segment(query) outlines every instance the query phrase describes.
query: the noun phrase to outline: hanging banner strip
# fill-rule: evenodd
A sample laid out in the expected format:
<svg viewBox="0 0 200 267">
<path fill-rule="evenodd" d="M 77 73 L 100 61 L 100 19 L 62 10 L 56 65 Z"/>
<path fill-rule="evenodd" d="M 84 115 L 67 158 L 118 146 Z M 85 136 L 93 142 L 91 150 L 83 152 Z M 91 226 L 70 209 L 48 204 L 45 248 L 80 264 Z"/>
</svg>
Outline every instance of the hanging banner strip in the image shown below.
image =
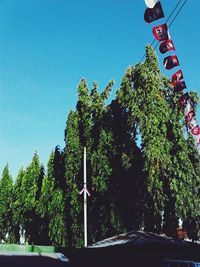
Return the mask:
<svg viewBox="0 0 200 267">
<path fill-rule="evenodd" d="M 147 23 L 150 23 L 154 21 L 164 17 L 164 15 L 162 7 L 160 2 L 158 2 L 158 4 L 157 2 L 153 8 L 148 8 L 145 10 L 144 19 Z"/>
<path fill-rule="evenodd" d="M 186 103 L 189 98 L 189 94 L 187 93 L 183 94 L 181 97 L 180 95 L 179 102 L 180 106 L 183 107 L 184 107 Z"/>
<path fill-rule="evenodd" d="M 171 50 L 175 50 L 175 48 L 173 44 L 172 40 L 167 40 L 161 43 L 160 44 L 159 49 L 162 54 L 163 54 Z"/>
<path fill-rule="evenodd" d="M 197 124 L 195 127 L 191 129 L 191 133 L 196 136 L 199 136 L 200 134 L 200 128 Z"/>
<path fill-rule="evenodd" d="M 194 111 L 192 110 L 191 112 L 190 110 L 186 116 L 186 119 L 187 125 L 189 128 L 190 129 L 194 128 L 197 124 L 197 122 L 194 126 L 193 123 L 195 123 L 193 120 L 195 119 L 194 115 Z M 193 121 L 192 126 L 191 124 L 192 120 Z"/>
<path fill-rule="evenodd" d="M 197 127 L 198 125 L 197 121 L 195 117 L 194 117 L 190 118 L 191 119 L 187 122 L 188 124 L 188 128 L 191 130 Z"/>
<path fill-rule="evenodd" d="M 173 83 L 174 88 L 174 92 L 176 92 L 176 93 L 181 91 L 185 89 L 186 87 L 186 85 L 184 81 L 180 81 L 176 82 L 174 85 Z"/>
<path fill-rule="evenodd" d="M 180 93 L 179 103 L 182 108 L 184 108 L 184 114 L 186 121 L 187 127 L 190 132 L 195 139 L 196 147 L 200 154 L 200 128 L 195 117 L 194 108 L 193 104 L 190 98 L 188 93 L 182 94 L 182 92 L 186 87 L 185 81 L 183 81 L 183 75 L 181 70 L 179 70 L 173 74 L 171 78 L 171 82 L 175 93 Z M 170 37 L 168 27 L 166 23 L 164 24 L 153 27 L 152 31 L 154 36 L 160 43 L 159 49 L 160 53 L 164 54 L 169 51 L 175 51 L 174 45 Z M 164 17 L 164 13 L 161 4 L 159 0 L 145 0 L 147 7 L 144 14 L 144 19 L 148 24 L 154 21 Z M 179 65 L 179 61 L 176 55 L 171 55 L 173 56 L 168 56 L 164 58 L 163 62 L 164 66 L 168 71 L 175 67 Z"/>
<path fill-rule="evenodd" d="M 196 147 L 199 153 L 200 151 L 200 128 L 198 125 L 194 127 L 191 131 L 191 133 L 195 141 Z"/>
<path fill-rule="evenodd" d="M 184 113 L 186 121 L 187 126 L 189 130 L 195 141 L 196 147 L 200 153 L 200 128 L 195 117 L 195 114 L 193 104 L 190 98 L 189 97 L 186 101 L 184 109 Z M 184 95 L 180 98 L 184 99 Z M 187 97 L 187 95 L 185 95 L 185 100 Z"/>
<path fill-rule="evenodd" d="M 184 116 L 186 117 L 187 116 L 189 112 L 194 111 L 194 109 L 191 99 L 189 98 L 186 103 L 184 110 Z"/>
<path fill-rule="evenodd" d="M 174 56 L 169 56 L 165 58 L 164 59 L 164 63 L 163 61 L 164 67 L 168 70 L 169 70 L 179 65 L 179 62 L 177 56 L 173 55 Z"/>
<path fill-rule="evenodd" d="M 171 79 L 171 83 L 174 84 L 181 81 L 183 79 L 183 75 L 181 70 L 178 70 L 177 72 L 172 75 Z"/>
<path fill-rule="evenodd" d="M 169 39 L 168 29 L 167 24 L 163 24 L 158 26 L 153 27 L 153 29 L 152 29 L 154 37 L 160 42 Z"/>
</svg>

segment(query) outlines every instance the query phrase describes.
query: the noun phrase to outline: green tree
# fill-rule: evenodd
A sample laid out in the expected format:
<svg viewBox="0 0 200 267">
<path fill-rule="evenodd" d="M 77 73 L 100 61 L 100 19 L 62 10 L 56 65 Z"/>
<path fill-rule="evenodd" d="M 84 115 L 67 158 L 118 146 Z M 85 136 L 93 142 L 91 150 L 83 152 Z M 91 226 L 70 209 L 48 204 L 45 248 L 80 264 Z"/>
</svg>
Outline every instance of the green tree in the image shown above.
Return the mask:
<svg viewBox="0 0 200 267">
<path fill-rule="evenodd" d="M 111 153 L 111 161 L 113 168 L 110 185 L 110 191 L 113 193 L 111 198 L 114 203 L 116 218 L 120 218 L 120 227 L 117 231 L 129 231 L 133 229 L 140 229 L 143 225 L 144 203 L 143 199 L 144 193 L 144 182 L 145 176 L 142 170 L 143 168 L 143 161 L 141 152 L 139 147 L 137 146 L 136 141 L 137 136 L 136 123 L 131 121 L 130 110 L 124 106 L 126 94 L 123 93 L 130 89 L 129 88 L 128 80 L 126 76 L 123 79 L 120 90 L 118 90 L 116 100 L 112 101 L 110 106 L 111 110 L 110 119 L 107 120 L 112 130 L 114 143 L 114 153 Z M 119 221 L 119 219 L 115 221 Z"/>
<path fill-rule="evenodd" d="M 77 107 L 79 123 L 78 125 L 79 129 L 80 141 L 82 145 L 83 146 L 87 146 L 87 147 L 91 146 L 91 130 L 92 126 L 91 115 L 91 96 L 90 98 L 88 87 L 85 79 L 82 79 L 78 87 L 78 98 Z"/>
<path fill-rule="evenodd" d="M 66 225 L 66 215 L 65 208 L 66 204 L 65 195 L 66 189 L 66 185 L 64 177 L 65 174 L 63 169 L 64 161 L 63 153 L 58 146 L 57 146 L 50 156 L 47 166 L 47 174 L 44 179 L 42 184 L 41 193 L 40 197 L 38 201 L 39 204 L 37 210 L 40 215 L 41 219 L 41 224 L 42 228 L 41 235 L 41 239 L 40 243 L 47 245 L 51 244 L 57 246 L 66 246 L 67 242 Z"/>
<path fill-rule="evenodd" d="M 11 223 L 12 215 L 11 204 L 11 200 L 13 188 L 13 183 L 12 178 L 9 172 L 9 168 L 7 163 L 3 170 L 2 175 L 0 182 L 0 240 L 6 242 L 10 242 L 12 234 L 11 233 L 11 229 L 12 225 Z"/>
<path fill-rule="evenodd" d="M 199 180 L 199 176 L 194 168 L 194 160 L 192 160 L 188 149 L 187 140 L 184 133 L 184 119 L 182 110 L 180 108 L 178 100 L 180 96 L 179 94 L 174 94 L 169 81 L 160 73 L 156 57 L 151 47 L 147 47 L 146 52 L 146 59 L 144 63 L 130 68 L 127 72 L 127 78 L 129 81 L 129 87 L 125 85 L 125 91 L 130 93 L 128 99 L 124 98 L 125 104 L 130 111 L 133 123 L 135 120 L 138 124 L 142 139 L 141 146 L 144 162 L 144 168 L 147 177 L 146 182 L 146 192 L 145 197 L 146 201 L 145 224 L 145 229 L 153 231 L 160 232 L 162 223 L 162 214 L 164 211 L 164 229 L 167 234 L 175 236 L 178 224 L 178 218 L 184 220 L 188 215 L 196 214 L 199 209 L 199 200 L 198 196 Z M 130 88 L 133 89 L 132 93 Z"/>
<path fill-rule="evenodd" d="M 108 98 L 113 86 L 113 81 L 109 82 L 105 89 L 99 92 L 97 82 L 93 82 L 93 89 L 89 90 L 86 80 L 82 79 L 78 87 L 78 100 L 75 111 L 70 111 L 67 120 L 65 131 L 65 148 L 63 152 L 58 145 L 49 157 L 46 176 L 36 152 L 31 163 L 25 172 L 22 168 L 13 187 L 11 178 L 9 174 L 8 165 L 4 168 L 0 184 L 0 238 L 7 242 L 19 242 L 20 236 L 24 234 L 26 242 L 47 245 L 83 247 L 83 200 L 79 193 L 83 186 L 83 148 L 87 147 L 87 168 L 88 188 L 92 195 L 88 202 L 89 244 L 120 232 L 135 229 L 143 229 L 160 233 L 162 227 L 166 234 L 176 236 L 179 218 L 182 220 L 190 238 L 197 239 L 200 235 L 200 201 L 199 197 L 200 183 L 200 157 L 194 145 L 194 139 L 185 132 L 185 121 L 183 111 L 179 105 L 179 93 L 174 94 L 170 81 L 161 74 L 155 53 L 151 47 L 147 45 L 145 62 L 128 68 L 123 78 L 115 99 L 108 105 Z M 198 98 L 192 91 L 190 95 L 196 107 Z"/>
<path fill-rule="evenodd" d="M 200 185 L 199 164 L 199 156 L 191 137 L 187 138 L 187 136 L 184 131 L 185 125 L 185 121 L 183 113 L 183 109 L 180 108 L 178 99 L 179 101 L 180 94 L 174 94 L 172 93 L 168 100 L 169 100 L 171 114 L 170 119 L 168 123 L 168 133 L 167 138 L 171 144 L 170 155 L 172 164 L 170 170 L 168 179 L 165 183 L 165 187 L 166 201 L 164 217 L 164 229 L 167 234 L 172 236 L 176 236 L 176 231 L 178 224 L 178 220 L 181 219 L 183 221 L 194 221 L 195 216 L 199 217 L 199 208 L 200 200 L 198 196 L 198 190 Z"/>
<path fill-rule="evenodd" d="M 124 88 L 124 93 L 119 93 L 119 96 L 126 93 L 130 93 L 122 100 L 126 101 L 123 105 L 130 111 L 130 121 L 133 123 L 137 123 L 139 131 L 141 135 L 141 146 L 144 162 L 144 169 L 147 178 L 146 181 L 145 207 L 146 209 L 144 221 L 146 230 L 156 231 L 159 232 L 161 223 L 161 211 L 163 210 L 164 206 L 165 197 L 163 189 L 163 182 L 171 163 L 169 155 L 170 145 L 166 137 L 167 135 L 167 123 L 169 119 L 169 107 L 162 93 L 162 77 L 159 70 L 157 60 L 152 48 L 148 46 L 146 50 L 146 61 L 142 64 L 130 67 L 127 71 L 124 83 L 128 84 Z"/>
<path fill-rule="evenodd" d="M 94 193 L 89 201 L 89 243 L 100 237 L 104 236 L 105 232 L 101 223 L 106 216 L 105 202 L 103 205 L 104 196 L 103 198 L 102 195 L 107 189 L 111 168 L 106 151 L 107 148 L 110 142 L 110 133 L 103 129 L 102 122 L 103 115 L 105 112 L 105 101 L 108 97 L 113 84 L 112 80 L 100 95 L 98 92 L 98 84 L 94 82 L 93 88 L 90 93 L 85 80 L 81 80 L 78 89 L 78 96 L 77 111 L 69 113 L 66 129 L 65 139 L 66 143 L 66 177 L 69 190 L 67 194 L 68 198 L 69 211 L 71 220 L 69 226 L 71 234 L 70 244 L 77 246 L 83 246 L 83 205 L 82 198 L 79 194 L 80 189 L 83 187 L 83 147 L 87 146 L 87 163 L 88 187 L 94 189 Z M 97 229 L 97 222 L 100 227 L 101 228 Z M 101 212 L 97 212 L 98 208 Z"/>
<path fill-rule="evenodd" d="M 90 220 L 90 242 L 96 241 L 106 237 L 111 234 L 114 227 L 114 225 L 111 225 L 111 219 L 114 215 L 113 214 L 113 206 L 111 201 L 110 203 L 110 194 L 109 189 L 110 181 L 110 177 L 112 173 L 112 166 L 110 161 L 109 156 L 113 151 L 113 136 L 111 130 L 107 127 L 106 116 L 108 110 L 105 102 L 108 98 L 110 94 L 114 82 L 110 81 L 106 87 L 100 94 L 98 91 L 98 86 L 97 82 L 93 82 L 93 87 L 90 94 L 91 98 L 91 115 L 92 125 L 91 134 L 92 144 L 91 151 L 89 156 L 90 160 L 90 167 L 91 165 L 89 180 L 89 186 L 92 190 L 92 196 L 90 202 L 89 216 Z"/>
<path fill-rule="evenodd" d="M 186 215 L 183 220 L 183 226 L 187 231 L 188 238 L 192 239 L 193 241 L 196 240 L 200 240 L 200 202 L 199 198 L 200 192 L 200 175 L 199 171 L 200 161 L 200 156 L 196 149 L 195 148 L 194 144 L 193 139 L 190 135 L 188 139 L 189 151 L 190 151 L 189 156 L 192 161 L 195 168 L 197 180 L 196 178 L 193 184 L 193 188 L 192 193 L 194 194 L 195 198 L 194 206 L 195 210 L 191 210 L 193 211 L 187 209 L 187 211 Z"/>
<path fill-rule="evenodd" d="M 25 241 L 29 243 L 30 244 L 37 244 L 39 239 L 39 232 L 40 232 L 38 228 L 40 227 L 39 222 L 40 221 L 39 216 L 36 210 L 38 202 L 38 190 L 42 190 L 37 185 L 41 184 L 40 179 L 42 179 L 43 168 L 40 162 L 39 157 L 37 153 L 35 153 L 32 159 L 31 163 L 26 170 L 24 175 L 23 175 L 21 187 L 21 193 L 22 193 L 20 197 L 21 201 L 21 204 L 23 208 L 22 224 L 25 232 Z"/>
<path fill-rule="evenodd" d="M 20 168 L 13 188 L 12 199 L 11 204 L 12 202 L 12 243 L 19 243 L 20 241 L 20 235 L 22 235 L 23 231 L 23 209 L 22 200 L 21 198 L 23 194 L 22 189 L 22 182 L 25 171 L 24 172 L 23 168 Z"/>
<path fill-rule="evenodd" d="M 79 129 L 79 117 L 77 112 L 70 111 L 67 121 L 66 125 L 65 134 L 65 140 L 66 144 L 65 151 L 65 163 L 66 173 L 67 193 L 66 197 L 67 203 L 67 212 L 68 216 L 67 227 L 68 238 L 69 246 L 79 247 L 83 246 L 83 215 L 82 200 L 81 202 L 82 197 L 79 194 L 80 189 L 81 191 L 83 185 L 82 180 L 82 147 L 80 142 Z"/>
</svg>

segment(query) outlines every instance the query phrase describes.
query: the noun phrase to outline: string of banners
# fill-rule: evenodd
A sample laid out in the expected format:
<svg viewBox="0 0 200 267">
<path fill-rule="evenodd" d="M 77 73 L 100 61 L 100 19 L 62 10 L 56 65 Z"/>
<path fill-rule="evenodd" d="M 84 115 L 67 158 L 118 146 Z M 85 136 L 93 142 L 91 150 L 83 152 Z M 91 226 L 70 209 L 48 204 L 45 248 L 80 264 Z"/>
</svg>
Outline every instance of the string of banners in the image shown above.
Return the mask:
<svg viewBox="0 0 200 267">
<path fill-rule="evenodd" d="M 196 146 L 200 153 L 200 128 L 195 117 L 194 105 L 188 93 L 184 93 L 183 90 L 186 89 L 186 84 L 183 78 L 183 74 L 181 69 L 180 69 L 174 73 L 171 78 L 171 83 L 173 87 L 174 93 L 180 93 L 179 104 L 183 108 L 187 126 L 188 130 L 192 135 L 194 137 Z M 169 29 L 166 23 L 153 27 L 152 31 L 155 39 L 159 41 L 159 50 L 162 55 L 170 51 L 175 51 L 174 45 L 169 34 Z M 159 0 L 145 0 L 147 7 L 144 14 L 144 20 L 148 23 L 152 22 L 159 19 L 164 18 L 164 13 L 161 4 Z M 163 63 L 164 67 L 168 70 L 170 70 L 178 66 L 179 66 L 179 61 L 177 55 L 169 55 L 164 58 Z"/>
</svg>

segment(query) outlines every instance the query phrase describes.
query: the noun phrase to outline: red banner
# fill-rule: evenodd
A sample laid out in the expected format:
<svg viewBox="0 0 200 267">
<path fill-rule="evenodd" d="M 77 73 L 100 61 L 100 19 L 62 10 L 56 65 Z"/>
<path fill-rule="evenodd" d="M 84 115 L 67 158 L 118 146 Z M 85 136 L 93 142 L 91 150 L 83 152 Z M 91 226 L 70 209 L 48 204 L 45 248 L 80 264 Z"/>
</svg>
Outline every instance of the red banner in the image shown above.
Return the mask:
<svg viewBox="0 0 200 267">
<path fill-rule="evenodd" d="M 184 81 L 180 81 L 174 84 L 174 92 L 179 92 L 186 88 L 186 85 Z"/>
<path fill-rule="evenodd" d="M 171 79 L 171 83 L 174 84 L 178 82 L 183 79 L 183 75 L 181 70 L 178 70 L 177 72 L 173 74 Z"/>
<path fill-rule="evenodd" d="M 191 118 L 190 119 L 188 122 L 188 127 L 189 129 L 193 129 L 194 128 L 198 125 L 195 117 L 194 116 Z M 194 115 L 193 113 L 192 115 Z"/>
<path fill-rule="evenodd" d="M 163 24 L 158 26 L 153 27 L 152 31 L 153 31 L 154 36 L 159 42 L 164 41 L 168 39 L 169 39 L 168 30 L 167 24 Z"/>
<path fill-rule="evenodd" d="M 161 4 L 159 1 L 158 4 L 157 2 L 153 8 L 148 8 L 145 10 L 144 19 L 147 23 L 151 23 L 151 22 L 159 19 L 164 17 L 164 15 Z"/>
<path fill-rule="evenodd" d="M 160 46 L 159 49 L 162 54 L 166 53 L 166 52 L 171 50 L 175 50 L 175 48 L 173 44 L 172 40 L 167 40 L 165 41 L 161 43 L 160 42 Z"/>
<path fill-rule="evenodd" d="M 200 135 L 200 128 L 197 124 L 191 131 L 192 134 L 196 136 L 199 135 Z"/>
<path fill-rule="evenodd" d="M 194 110 L 192 109 L 187 113 L 186 118 L 187 124 L 191 122 L 194 117 Z"/>
<path fill-rule="evenodd" d="M 164 67 L 168 70 L 169 70 L 179 65 L 179 62 L 177 56 L 169 56 L 165 58 L 164 57 L 164 61 L 163 64 L 164 62 Z"/>
<path fill-rule="evenodd" d="M 181 107 L 184 107 L 186 103 L 189 98 L 189 97 L 188 93 L 186 93 L 182 95 L 179 99 L 179 103 Z"/>
</svg>

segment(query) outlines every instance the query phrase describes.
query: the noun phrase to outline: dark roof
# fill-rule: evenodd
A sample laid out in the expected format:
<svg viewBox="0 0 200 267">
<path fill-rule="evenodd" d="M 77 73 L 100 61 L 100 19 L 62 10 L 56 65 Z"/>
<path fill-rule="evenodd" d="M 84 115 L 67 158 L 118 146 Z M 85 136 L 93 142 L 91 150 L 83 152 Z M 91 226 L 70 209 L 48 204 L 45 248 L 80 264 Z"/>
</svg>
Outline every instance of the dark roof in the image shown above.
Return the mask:
<svg viewBox="0 0 200 267">
<path fill-rule="evenodd" d="M 131 266 L 138 266 L 142 267 L 151 266 L 157 267 L 163 266 L 165 259 L 170 259 L 192 261 L 200 261 L 200 245 L 185 241 L 178 240 L 162 235 L 155 234 L 155 233 L 139 231 L 131 231 L 131 232 L 120 234 L 103 240 L 95 243 L 89 246 L 82 251 L 82 255 L 78 258 L 83 262 L 87 262 L 90 264 L 88 266 L 123 266 L 127 267 Z M 110 264 L 108 265 L 108 261 Z"/>
<path fill-rule="evenodd" d="M 103 240 L 95 243 L 87 247 L 90 248 L 100 248 L 114 246 L 134 245 L 141 245 L 153 243 L 155 244 L 180 245 L 186 245 L 189 243 L 185 241 L 175 240 L 172 238 L 163 235 L 159 235 L 154 233 L 141 231 L 131 231 L 131 232 L 120 234 Z"/>
</svg>

